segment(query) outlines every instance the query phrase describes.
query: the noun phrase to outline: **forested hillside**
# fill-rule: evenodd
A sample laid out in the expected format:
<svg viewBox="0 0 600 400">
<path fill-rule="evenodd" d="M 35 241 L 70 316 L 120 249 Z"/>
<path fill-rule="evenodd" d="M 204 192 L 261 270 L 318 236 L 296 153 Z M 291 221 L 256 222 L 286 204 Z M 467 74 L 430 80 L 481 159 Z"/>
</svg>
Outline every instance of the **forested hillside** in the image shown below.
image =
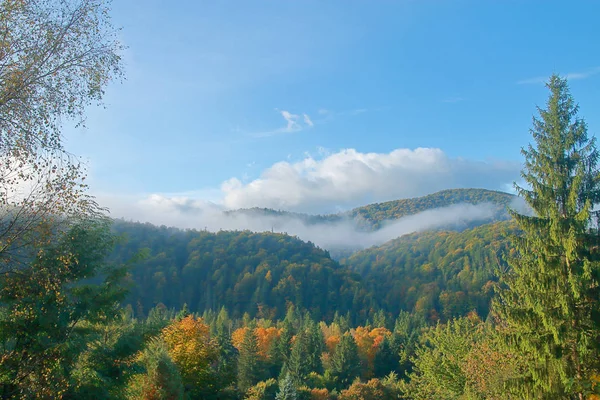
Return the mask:
<svg viewBox="0 0 600 400">
<path fill-rule="evenodd" d="M 506 207 L 516 198 L 508 193 L 483 189 L 448 189 L 421 197 L 408 199 L 403 199 L 368 205 L 356 208 L 345 214 L 352 218 L 357 219 L 360 223 L 373 229 L 379 229 L 384 221 L 402 218 L 403 216 L 413 215 L 428 210 L 462 203 L 469 204 L 476 204 L 489 203 L 497 207 L 497 211 L 493 219 L 506 219 L 508 216 L 505 211 Z"/>
<path fill-rule="evenodd" d="M 483 316 L 487 315 L 490 301 L 494 293 L 494 283 L 497 279 L 497 267 L 505 265 L 504 257 L 511 248 L 510 239 L 517 231 L 513 223 L 507 221 L 488 224 L 461 232 L 445 231 L 432 231 L 407 235 L 380 246 L 358 252 L 342 261 L 342 265 L 361 274 L 365 286 L 375 297 L 382 308 L 395 315 L 401 310 L 414 312 L 427 317 L 431 322 L 457 317 L 474 310 Z"/>
<path fill-rule="evenodd" d="M 365 319 L 372 302 L 370 295 L 365 291 L 358 275 L 340 267 L 325 251 L 291 236 L 274 233 L 254 233 L 247 231 L 224 231 L 216 233 L 201 231 L 185 231 L 144 224 L 116 222 L 113 229 L 123 239 L 116 247 L 113 258 L 114 262 L 126 262 L 141 252 L 143 258 L 132 265 L 129 276 L 133 286 L 128 300 L 136 306 L 141 314 L 160 302 L 168 307 L 180 308 L 186 303 L 190 310 L 201 312 L 208 309 L 219 309 L 224 305 L 235 318 L 244 314 L 272 318 L 281 318 L 290 304 L 308 310 L 317 318 L 330 319 L 335 312 L 344 313 L 352 310 L 353 318 Z"/>
<path fill-rule="evenodd" d="M 271 232 L 187 230 L 113 220 L 87 191 L 84 165 L 63 147 L 63 120 L 83 125 L 89 104 L 101 103 L 109 82 L 122 77 L 120 30 L 112 25 L 110 2 L 99 0 L 48 1 L 0 0 L 0 20 L 5 31 L 0 42 L 0 327 L 0 395 L 1 399 L 236 400 L 466 400 L 543 399 L 596 400 L 600 398 L 600 201 L 600 154 L 563 77 L 553 75 L 545 86 L 550 90 L 545 108 L 539 107 L 531 129 L 533 143 L 523 148 L 522 186 L 514 186 L 527 209 L 509 210 L 515 197 L 506 193 L 477 189 L 452 189 L 422 197 L 369 205 L 342 214 L 314 216 L 258 208 L 231 212 L 229 216 L 297 219 L 322 237 L 340 235 L 335 244 L 381 243 L 393 236 L 387 243 L 351 254 L 339 262 L 332 259 L 328 251 L 291 235 Z M 322 123 L 282 110 L 288 128 L 271 132 L 290 133 Z M 169 202 L 155 196 L 168 209 L 195 209 L 196 202 L 186 198 Z M 246 183 L 231 179 L 222 189 L 237 196 Z M 262 196 L 265 186 L 248 184 Z M 275 171 L 278 177 L 287 181 L 290 175 Z"/>
<path fill-rule="evenodd" d="M 169 308 L 180 308 L 185 304 L 193 311 L 217 310 L 224 306 L 237 318 L 248 312 L 250 316 L 281 318 L 290 304 L 310 311 L 315 318 L 330 320 L 335 312 L 342 313 L 351 312 L 353 322 L 363 322 L 379 310 L 394 316 L 402 310 L 418 313 L 433 322 L 463 315 L 471 311 L 486 316 L 496 279 L 495 270 L 499 265 L 504 265 L 503 254 L 509 247 L 510 235 L 517 232 L 510 222 L 488 224 L 461 232 L 447 231 L 431 231 L 406 235 L 383 245 L 358 252 L 338 264 L 327 252 L 293 237 L 283 234 L 222 231 L 218 233 L 179 230 L 145 224 L 116 222 L 113 229 L 122 239 L 115 249 L 115 262 L 125 262 L 141 252 L 144 257 L 133 264 L 130 273 L 132 289 L 128 300 L 140 315 L 161 302 Z"/>
</svg>

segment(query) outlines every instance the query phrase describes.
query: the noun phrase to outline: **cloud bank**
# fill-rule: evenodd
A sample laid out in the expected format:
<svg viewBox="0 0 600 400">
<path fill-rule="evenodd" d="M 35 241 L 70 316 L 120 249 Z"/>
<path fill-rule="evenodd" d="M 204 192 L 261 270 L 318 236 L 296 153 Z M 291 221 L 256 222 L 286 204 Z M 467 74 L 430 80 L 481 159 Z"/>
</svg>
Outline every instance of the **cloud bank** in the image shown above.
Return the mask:
<svg viewBox="0 0 600 400">
<path fill-rule="evenodd" d="M 320 152 L 318 158 L 308 155 L 299 162 L 279 162 L 264 170 L 260 177 L 246 184 L 234 177 L 222 183 L 216 202 L 207 201 L 200 192 L 183 194 L 156 194 L 137 196 L 97 195 L 99 203 L 109 208 L 113 217 L 183 228 L 218 230 L 242 230 L 287 232 L 327 249 L 346 248 L 363 248 L 380 244 L 407 233 L 456 224 L 463 224 L 492 217 L 497 209 L 490 205 L 459 205 L 427 211 L 384 224 L 383 228 L 375 232 L 362 232 L 353 220 L 341 219 L 335 223 L 312 225 L 288 216 L 263 216 L 240 213 L 224 213 L 225 210 L 256 207 L 322 214 L 344 210 L 375 202 L 426 195 L 443 189 L 467 187 L 503 189 L 518 176 L 520 165 L 515 163 L 475 161 L 448 157 L 442 150 L 431 148 L 398 149 L 388 153 L 362 153 L 350 148 L 336 153 Z"/>
<path fill-rule="evenodd" d="M 349 148 L 317 160 L 311 156 L 294 163 L 284 161 L 276 163 L 264 171 L 259 178 L 247 183 L 235 178 L 230 179 L 222 184 L 224 206 L 231 209 L 257 207 L 263 207 L 313 213 L 334 212 L 370 203 L 426 195 L 443 189 L 471 187 L 493 189 L 504 189 L 517 177 L 521 167 L 519 163 L 477 161 L 448 157 L 442 150 L 434 148 L 419 148 L 415 149 L 398 149 L 388 153 L 362 153 Z"/>
</svg>

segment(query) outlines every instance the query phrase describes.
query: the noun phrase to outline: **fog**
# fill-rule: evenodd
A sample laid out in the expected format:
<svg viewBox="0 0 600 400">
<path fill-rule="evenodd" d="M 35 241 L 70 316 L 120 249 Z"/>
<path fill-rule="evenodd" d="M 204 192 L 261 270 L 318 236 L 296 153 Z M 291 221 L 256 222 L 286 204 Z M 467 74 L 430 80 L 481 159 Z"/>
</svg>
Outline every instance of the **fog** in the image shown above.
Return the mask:
<svg viewBox="0 0 600 400">
<path fill-rule="evenodd" d="M 132 204 L 125 208 L 111 207 L 112 216 L 137 221 L 188 229 L 206 230 L 216 232 L 223 230 L 248 230 L 256 232 L 272 231 L 296 236 L 305 241 L 309 241 L 326 250 L 353 249 L 361 249 L 381 244 L 405 234 L 444 227 L 463 227 L 474 222 L 488 220 L 502 212 L 497 205 L 487 203 L 475 205 L 469 204 L 460 204 L 430 210 L 383 223 L 380 229 L 373 231 L 366 231 L 360 228 L 358 222 L 349 218 L 343 218 L 336 222 L 308 223 L 298 218 L 289 216 L 257 215 L 251 212 L 245 213 L 225 213 L 222 208 L 214 204 L 180 199 L 156 197 Z"/>
</svg>

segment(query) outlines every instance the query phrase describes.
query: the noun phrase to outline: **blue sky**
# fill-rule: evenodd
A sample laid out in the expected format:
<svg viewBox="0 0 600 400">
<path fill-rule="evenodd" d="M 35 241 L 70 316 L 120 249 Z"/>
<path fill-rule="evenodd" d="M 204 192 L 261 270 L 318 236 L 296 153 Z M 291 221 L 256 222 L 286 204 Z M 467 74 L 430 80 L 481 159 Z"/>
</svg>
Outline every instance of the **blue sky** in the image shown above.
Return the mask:
<svg viewBox="0 0 600 400">
<path fill-rule="evenodd" d="M 203 204 L 204 199 L 233 208 L 260 205 L 314 212 L 327 212 L 369 202 L 423 194 L 444 188 L 468 185 L 502 189 L 519 175 L 520 147 L 530 142 L 529 129 L 536 104 L 542 106 L 547 96 L 541 80 L 555 72 L 570 77 L 571 89 L 593 134 L 600 131 L 600 54 L 598 50 L 600 3 L 596 1 L 545 1 L 312 0 L 198 1 L 118 0 L 113 5 L 113 22 L 123 27 L 121 38 L 128 48 L 124 55 L 127 81 L 109 86 L 106 97 L 107 109 L 91 109 L 86 130 L 67 130 L 67 149 L 88 159 L 92 190 L 120 216 L 138 204 Z"/>
</svg>

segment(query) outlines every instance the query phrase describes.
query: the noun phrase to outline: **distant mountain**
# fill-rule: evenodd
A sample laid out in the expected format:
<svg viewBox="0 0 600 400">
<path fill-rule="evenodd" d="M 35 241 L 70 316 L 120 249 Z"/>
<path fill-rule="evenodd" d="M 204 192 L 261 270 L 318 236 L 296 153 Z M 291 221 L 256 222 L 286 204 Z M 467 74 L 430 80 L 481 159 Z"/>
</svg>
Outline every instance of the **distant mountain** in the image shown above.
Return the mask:
<svg viewBox="0 0 600 400">
<path fill-rule="evenodd" d="M 312 214 L 298 213 L 267 208 L 252 207 L 254 208 L 250 208 L 224 211 L 224 214 L 228 216 L 244 216 L 256 218 L 266 217 L 269 218 L 280 218 L 298 220 L 308 225 L 312 225 L 324 223 L 338 222 L 347 218 L 341 214 L 312 215 Z"/>
<path fill-rule="evenodd" d="M 477 204 L 488 203 L 497 207 L 498 212 L 494 219 L 499 220 L 507 219 L 508 215 L 505 212 L 506 207 L 515 200 L 515 196 L 504 192 L 481 189 L 450 189 L 441 191 L 421 197 L 377 203 L 356 208 L 346 213 L 346 215 L 368 226 L 372 229 L 379 229 L 384 221 L 398 219 L 407 216 L 416 214 L 427 210 L 449 206 L 463 203 L 476 205 Z"/>
<path fill-rule="evenodd" d="M 492 219 L 484 222 L 507 219 L 506 206 L 510 205 L 516 197 L 508 193 L 483 189 L 449 189 L 421 197 L 396 200 L 362 206 L 349 211 L 336 214 L 315 215 L 262 208 L 255 208 L 226 211 L 225 214 L 231 216 L 244 216 L 257 218 L 266 217 L 274 217 L 300 221 L 308 225 L 346 221 L 353 221 L 359 229 L 368 230 L 376 230 L 382 227 L 383 222 L 397 219 L 429 210 L 459 204 L 480 204 L 487 203 L 497 207 L 497 212 Z"/>
<path fill-rule="evenodd" d="M 507 266 L 503 257 L 511 248 L 510 239 L 517 231 L 511 220 L 484 225 L 460 232 L 437 231 L 417 233 L 406 235 L 380 246 L 360 251 L 341 261 L 342 265 L 353 271 L 358 272 L 363 278 L 366 289 L 373 295 L 380 307 L 393 314 L 403 310 L 415 312 L 426 315 L 433 321 L 439 318 L 445 319 L 462 315 L 474 310 L 483 316 L 487 314 L 496 279 L 494 269 Z"/>
</svg>

